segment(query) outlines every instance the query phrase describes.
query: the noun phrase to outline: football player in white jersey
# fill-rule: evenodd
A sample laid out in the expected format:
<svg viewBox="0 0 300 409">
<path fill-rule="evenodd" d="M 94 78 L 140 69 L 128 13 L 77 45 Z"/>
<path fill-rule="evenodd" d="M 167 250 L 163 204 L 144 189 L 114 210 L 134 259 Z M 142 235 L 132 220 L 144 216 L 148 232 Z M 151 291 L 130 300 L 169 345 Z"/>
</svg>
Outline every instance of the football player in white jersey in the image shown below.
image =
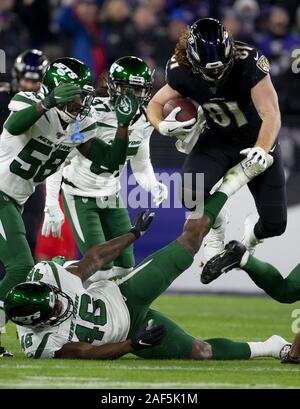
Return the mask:
<svg viewBox="0 0 300 409">
<path fill-rule="evenodd" d="M 78 152 L 71 160 L 71 164 L 63 168 L 63 203 L 78 246 L 83 254 L 95 244 L 99 244 L 123 234 L 128 231 L 131 225 L 127 210 L 124 206 L 119 195 L 120 187 L 120 169 L 110 174 L 104 163 L 100 166 L 85 157 Z M 146 116 L 144 109 L 150 97 L 153 79 L 153 75 L 147 65 L 142 59 L 132 56 L 127 56 L 119 59 L 110 67 L 108 81 L 108 97 L 94 99 L 93 105 L 97 113 L 98 123 L 97 138 L 102 141 L 105 145 L 110 146 L 113 141 L 117 127 L 117 120 L 115 106 L 117 98 L 128 89 L 133 89 L 139 101 L 139 108 L 129 127 L 129 142 L 126 161 L 130 161 L 131 167 L 137 181 L 146 191 L 151 192 L 155 204 L 159 205 L 168 195 L 167 187 L 156 179 L 150 158 L 149 142 L 153 129 Z M 47 237 L 51 231 L 54 237 L 60 235 L 61 226 L 64 221 L 64 216 L 59 206 L 58 195 L 62 175 L 58 173 L 47 179 L 46 183 L 47 187 L 45 217 L 42 232 Z M 90 280 L 97 280 L 103 278 L 120 277 L 131 271 L 135 263 L 132 245 L 124 250 L 120 256 L 113 262 L 103 267 L 104 271 L 98 273 Z"/>
<path fill-rule="evenodd" d="M 129 92 L 125 95 L 120 96 L 116 103 L 116 110 L 118 125 L 115 138 L 111 146 L 107 146 L 97 140 L 90 141 L 95 136 L 97 128 L 97 119 L 91 106 L 94 95 L 91 73 L 86 65 L 74 58 L 62 58 L 53 62 L 47 67 L 42 83 L 47 87 L 47 91 L 31 92 L 20 92 L 13 97 L 9 105 L 11 113 L 4 125 L 0 140 L 0 259 L 4 265 L 6 274 L 0 285 L 0 330 L 5 324 L 5 315 L 3 311 L 3 300 L 8 290 L 18 283 L 23 282 L 34 264 L 28 244 L 25 237 L 25 229 L 21 216 L 22 206 L 34 191 L 36 185 L 41 183 L 61 166 L 72 149 L 76 147 L 81 153 L 97 163 L 97 158 L 101 156 L 101 162 L 112 172 L 125 162 L 128 143 L 128 125 L 138 109 L 138 101 L 134 94 Z"/>
<path fill-rule="evenodd" d="M 124 249 L 130 245 L 146 231 L 152 221 L 153 215 L 142 212 L 129 232 L 106 243 L 96 245 L 89 250 L 82 259 L 64 268 L 54 262 L 46 262 L 37 264 L 28 275 L 27 282 L 17 285 L 7 294 L 4 305 L 7 316 L 17 325 L 21 345 L 27 357 L 48 358 L 109 359 L 117 358 L 127 353 L 133 353 L 138 356 L 151 359 L 189 359 L 202 360 L 213 359 L 217 360 L 246 359 L 263 356 L 282 357 L 281 352 L 287 350 L 287 342 L 282 338 L 275 335 L 263 342 L 235 342 L 222 338 L 201 340 L 188 334 L 174 322 L 159 312 L 150 308 L 153 301 L 163 293 L 176 278 L 192 264 L 194 256 L 199 249 L 204 237 L 215 222 L 217 216 L 230 195 L 235 193 L 237 184 L 232 185 L 232 179 L 237 179 L 240 175 L 246 184 L 244 171 L 238 164 L 225 178 L 220 188 L 205 202 L 204 215 L 194 213 L 184 225 L 183 232 L 176 240 L 147 258 L 128 275 L 116 281 L 102 280 L 92 283 L 86 290 L 83 285 L 96 271 L 119 256 Z"/>
</svg>

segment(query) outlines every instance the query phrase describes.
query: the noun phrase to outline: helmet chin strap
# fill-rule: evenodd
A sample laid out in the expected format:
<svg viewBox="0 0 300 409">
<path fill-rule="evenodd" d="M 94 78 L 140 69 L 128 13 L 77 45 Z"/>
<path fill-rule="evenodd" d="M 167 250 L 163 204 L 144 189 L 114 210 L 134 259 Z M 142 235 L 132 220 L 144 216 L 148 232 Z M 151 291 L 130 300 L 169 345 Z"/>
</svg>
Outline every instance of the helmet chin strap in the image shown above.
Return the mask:
<svg viewBox="0 0 300 409">
<path fill-rule="evenodd" d="M 76 119 L 70 116 L 71 115 L 67 113 L 63 110 L 61 110 L 56 107 L 55 108 L 55 109 L 58 114 L 63 121 L 69 124 L 74 123 Z"/>
</svg>

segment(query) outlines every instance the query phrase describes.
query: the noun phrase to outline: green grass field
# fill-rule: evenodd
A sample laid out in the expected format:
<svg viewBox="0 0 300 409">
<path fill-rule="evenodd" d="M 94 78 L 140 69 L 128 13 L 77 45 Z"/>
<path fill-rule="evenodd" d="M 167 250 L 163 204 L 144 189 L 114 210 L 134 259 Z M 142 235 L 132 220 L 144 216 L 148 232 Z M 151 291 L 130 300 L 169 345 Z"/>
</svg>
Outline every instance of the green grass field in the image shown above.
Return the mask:
<svg viewBox="0 0 300 409">
<path fill-rule="evenodd" d="M 18 343 L 14 327 L 9 325 L 3 339 L 3 344 L 15 353 L 15 358 L 0 359 L 0 388 L 95 388 L 99 389 L 108 388 L 177 388 L 300 388 L 300 366 L 283 365 L 273 358 L 244 361 L 210 361 L 205 362 L 187 361 L 151 361 L 138 359 L 131 355 L 115 361 L 99 361 L 53 360 L 49 361 L 28 359 L 23 356 Z M 215 337 L 226 337 L 237 341 L 263 340 L 274 334 L 279 334 L 291 341 L 293 337 L 291 330 L 292 319 L 291 314 L 293 310 L 300 307 L 300 303 L 289 305 L 280 304 L 266 297 L 214 296 L 178 296 L 169 295 L 161 297 L 154 306 L 171 317 L 193 335 L 204 338 Z"/>
</svg>

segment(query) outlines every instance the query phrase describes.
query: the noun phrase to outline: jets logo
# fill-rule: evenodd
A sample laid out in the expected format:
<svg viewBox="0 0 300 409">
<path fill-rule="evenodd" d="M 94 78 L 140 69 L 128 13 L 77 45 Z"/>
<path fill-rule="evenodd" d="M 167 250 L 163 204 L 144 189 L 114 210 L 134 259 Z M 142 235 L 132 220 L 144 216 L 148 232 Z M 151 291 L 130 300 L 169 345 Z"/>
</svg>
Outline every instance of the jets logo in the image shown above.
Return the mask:
<svg viewBox="0 0 300 409">
<path fill-rule="evenodd" d="M 125 95 L 126 96 L 123 96 L 121 100 L 119 105 L 118 105 L 117 109 L 121 114 L 126 115 L 130 115 L 132 112 L 132 107 L 130 99 Z"/>
</svg>

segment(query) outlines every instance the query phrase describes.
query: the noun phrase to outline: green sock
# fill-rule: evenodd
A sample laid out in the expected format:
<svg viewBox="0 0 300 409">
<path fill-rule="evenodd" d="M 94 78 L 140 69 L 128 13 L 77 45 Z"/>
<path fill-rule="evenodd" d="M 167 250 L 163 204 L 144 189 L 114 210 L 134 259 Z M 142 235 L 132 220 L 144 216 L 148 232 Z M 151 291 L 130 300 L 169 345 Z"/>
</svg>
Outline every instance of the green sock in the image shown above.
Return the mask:
<svg viewBox="0 0 300 409">
<path fill-rule="evenodd" d="M 228 198 L 228 197 L 225 193 L 217 191 L 205 200 L 204 209 L 204 214 L 205 214 L 210 218 L 211 222 L 211 226 L 213 226 L 218 215 L 222 209 Z"/>
<path fill-rule="evenodd" d="M 242 267 L 259 288 L 263 289 L 270 297 L 282 303 L 292 303 L 300 300 L 300 263 L 295 267 L 286 278 L 283 278 L 280 272 L 272 265 L 262 261 L 252 256 L 249 256 L 247 263 Z"/>
<path fill-rule="evenodd" d="M 248 343 L 240 342 L 236 342 L 223 338 L 215 338 L 211 339 L 204 340 L 211 345 L 212 349 L 212 360 L 224 360 L 245 359 L 249 359 L 251 355 L 251 351 Z"/>
</svg>

